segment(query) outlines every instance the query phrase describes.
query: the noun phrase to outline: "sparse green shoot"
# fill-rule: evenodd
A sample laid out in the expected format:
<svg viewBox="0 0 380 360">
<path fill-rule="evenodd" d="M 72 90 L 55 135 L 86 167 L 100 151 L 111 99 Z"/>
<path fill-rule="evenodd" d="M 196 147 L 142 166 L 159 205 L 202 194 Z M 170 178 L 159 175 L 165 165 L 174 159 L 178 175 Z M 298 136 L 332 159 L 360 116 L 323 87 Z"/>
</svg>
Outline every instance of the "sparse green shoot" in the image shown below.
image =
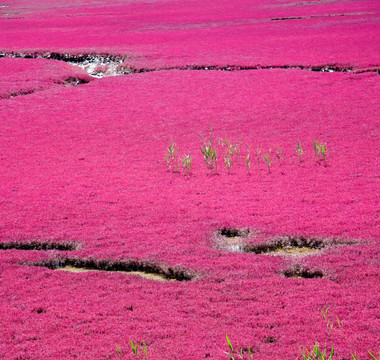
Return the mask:
<svg viewBox="0 0 380 360">
<path fill-rule="evenodd" d="M 185 176 L 188 175 L 190 176 L 192 173 L 192 159 L 190 155 L 191 154 L 185 154 L 180 158 L 182 165 L 182 169 L 183 173 Z"/>
<path fill-rule="evenodd" d="M 244 349 L 241 347 L 239 347 L 238 351 L 237 349 L 237 354 L 239 358 L 243 360 L 245 359 L 244 354 L 247 353 L 248 353 L 248 358 L 249 360 L 253 360 L 253 353 L 251 349 L 252 348 Z M 235 360 L 235 352 L 230 340 L 227 334 L 226 333 L 226 337 L 228 345 L 230 350 L 229 352 L 223 351 L 223 352 L 229 356 L 231 360 Z"/>
<path fill-rule="evenodd" d="M 299 159 L 300 163 L 304 162 L 303 161 L 303 158 L 304 152 L 300 142 L 297 142 L 297 144 L 295 150 L 296 154 Z"/>
<path fill-rule="evenodd" d="M 322 157 L 324 163 L 326 164 L 326 158 L 327 144 L 323 144 L 325 145 L 320 145 L 320 150 Z"/>
<path fill-rule="evenodd" d="M 370 355 L 373 360 L 380 360 L 380 350 L 379 353 L 378 358 L 377 358 L 368 350 L 369 355 Z"/>
<path fill-rule="evenodd" d="M 133 356 L 137 356 L 138 350 L 138 343 L 134 343 L 130 338 L 131 349 L 132 347 L 132 353 L 135 355 Z"/>
<path fill-rule="evenodd" d="M 268 167 L 268 173 L 271 173 L 271 166 L 272 162 L 271 155 L 271 150 L 270 148 L 269 152 L 264 155 L 264 159 Z"/>
<path fill-rule="evenodd" d="M 319 145 L 317 141 L 314 141 L 313 143 L 314 151 L 314 155 L 315 161 L 318 161 L 319 157 L 319 151 L 320 153 L 319 146 Z"/>
<path fill-rule="evenodd" d="M 207 168 L 211 170 L 212 171 L 217 171 L 217 153 L 216 149 L 213 144 L 213 141 L 212 130 L 210 130 L 210 137 L 207 139 L 206 137 L 202 137 L 203 147 L 200 149 L 204 157 L 204 159 L 206 163 Z"/>
<path fill-rule="evenodd" d="M 230 340 L 227 334 L 226 335 L 227 342 L 230 350 L 230 352 L 222 351 L 226 354 L 233 360 L 235 360 L 234 354 L 234 350 Z"/>
<path fill-rule="evenodd" d="M 279 166 L 281 167 L 283 162 L 284 156 L 284 152 L 282 148 L 281 147 L 277 147 L 275 150 L 276 156 L 279 162 Z"/>
<path fill-rule="evenodd" d="M 258 164 L 258 165 L 260 164 L 260 160 L 262 151 L 262 146 L 258 147 L 257 146 L 255 152 Z"/>
<path fill-rule="evenodd" d="M 120 347 L 116 344 L 117 352 L 118 357 L 121 359 L 122 359 L 121 351 Z"/>
<path fill-rule="evenodd" d="M 251 164 L 251 160 L 250 156 L 251 154 L 249 146 L 247 144 L 247 154 L 244 158 L 245 165 L 247 170 L 248 174 L 250 173 Z"/>
<path fill-rule="evenodd" d="M 334 348 L 333 345 L 330 352 L 329 356 L 326 349 L 326 345 L 325 343 L 325 348 L 323 351 L 322 349 L 318 343 L 315 343 L 315 344 L 310 351 L 304 348 L 301 351 L 302 358 L 305 360 L 332 360 L 334 355 Z"/>
<path fill-rule="evenodd" d="M 230 173 L 235 162 L 237 163 L 241 153 L 241 137 L 240 137 L 238 142 L 234 143 L 226 138 L 222 139 L 219 139 L 218 142 L 224 149 L 224 156 L 223 154 L 224 163 L 227 169 L 228 173 Z"/>
<path fill-rule="evenodd" d="M 319 161 L 318 162 L 322 160 L 324 163 L 326 165 L 327 158 L 326 160 L 327 152 L 327 144 L 320 144 L 316 141 L 313 142 L 314 151 L 314 155 L 315 161 Z"/>
<path fill-rule="evenodd" d="M 145 342 L 141 343 L 140 344 L 142 348 L 142 349 L 139 353 L 139 346 L 138 342 L 133 342 L 133 340 L 129 339 L 130 343 L 132 352 L 135 357 L 139 357 L 142 360 L 147 360 L 148 358 L 147 346 Z M 118 353 L 118 354 L 121 359 L 121 352 L 119 347 L 117 345 Z"/>
<path fill-rule="evenodd" d="M 178 172 L 179 167 L 178 160 L 178 148 L 175 142 L 172 142 L 167 149 L 167 153 L 165 154 L 166 164 L 168 168 L 168 170 L 174 172 Z"/>
<path fill-rule="evenodd" d="M 228 174 L 230 174 L 232 166 L 232 160 L 228 154 L 227 154 L 225 155 L 224 156 L 224 163 L 226 167 Z"/>
</svg>

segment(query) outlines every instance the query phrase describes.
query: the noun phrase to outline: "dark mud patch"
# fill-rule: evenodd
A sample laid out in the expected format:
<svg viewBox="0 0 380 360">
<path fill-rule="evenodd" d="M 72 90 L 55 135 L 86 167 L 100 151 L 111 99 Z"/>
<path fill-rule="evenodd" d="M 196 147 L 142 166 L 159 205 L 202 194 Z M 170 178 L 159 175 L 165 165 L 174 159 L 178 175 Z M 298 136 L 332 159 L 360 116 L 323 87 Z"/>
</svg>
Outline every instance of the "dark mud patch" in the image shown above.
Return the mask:
<svg viewBox="0 0 380 360">
<path fill-rule="evenodd" d="M 292 267 L 283 271 L 282 275 L 288 278 L 292 277 L 293 278 L 320 278 L 324 277 L 324 273 L 322 270 L 318 269 L 311 269 L 305 268 L 300 265 L 296 265 Z"/>
<path fill-rule="evenodd" d="M 76 242 L 68 241 L 63 242 L 47 241 L 40 241 L 35 240 L 31 241 L 20 241 L 0 242 L 0 250 L 9 250 L 13 249 L 20 250 L 33 250 L 42 251 L 53 250 L 68 251 L 72 251 L 76 250 L 80 248 L 80 244 Z"/>
<path fill-rule="evenodd" d="M 197 279 L 195 273 L 181 268 L 169 267 L 159 264 L 147 261 L 129 260 L 118 261 L 110 260 L 84 259 L 76 258 L 61 258 L 57 259 L 49 259 L 49 260 L 25 264 L 29 266 L 36 266 L 45 267 L 53 270 L 57 270 L 80 273 L 95 271 L 129 274 L 134 275 L 138 275 L 151 280 L 164 281 L 189 281 Z"/>
</svg>

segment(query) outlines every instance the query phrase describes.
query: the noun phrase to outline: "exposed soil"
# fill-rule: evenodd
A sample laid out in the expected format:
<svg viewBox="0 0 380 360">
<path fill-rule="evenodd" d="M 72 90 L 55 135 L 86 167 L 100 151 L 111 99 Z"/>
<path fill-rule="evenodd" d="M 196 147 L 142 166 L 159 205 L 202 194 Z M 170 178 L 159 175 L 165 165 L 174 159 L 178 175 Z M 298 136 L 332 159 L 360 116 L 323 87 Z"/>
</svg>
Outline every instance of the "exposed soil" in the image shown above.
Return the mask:
<svg viewBox="0 0 380 360">
<path fill-rule="evenodd" d="M 137 275 L 150 280 L 161 281 L 176 281 L 176 279 L 167 279 L 165 276 L 158 274 L 151 273 L 147 273 L 142 271 L 110 271 L 108 272 L 115 273 L 119 273 L 131 275 Z M 77 273 L 96 272 L 100 271 L 104 271 L 106 270 L 96 269 L 81 268 L 70 266 L 66 266 L 62 267 L 59 267 L 54 270 L 72 272 Z"/>
<path fill-rule="evenodd" d="M 75 272 L 85 272 L 94 271 L 115 272 L 129 274 L 136 274 L 149 279 L 164 281 L 187 281 L 194 280 L 197 276 L 190 271 L 164 266 L 150 262 L 145 261 L 127 260 L 124 261 L 108 260 L 86 259 L 74 258 L 58 258 L 37 262 L 33 262 L 26 265 L 46 267 L 55 270 L 59 270 Z"/>
<path fill-rule="evenodd" d="M 325 248 L 336 246 L 340 246 L 357 244 L 357 241 L 331 238 L 312 237 L 304 236 L 278 236 L 262 243 L 254 243 L 245 245 L 242 251 L 258 254 L 288 255 L 301 256 L 314 254 Z"/>
<path fill-rule="evenodd" d="M 273 250 L 267 252 L 268 254 L 279 255 L 289 255 L 298 256 L 309 255 L 317 253 L 320 250 L 318 249 L 306 247 L 299 247 L 288 246 L 281 248 L 277 248 Z"/>
</svg>

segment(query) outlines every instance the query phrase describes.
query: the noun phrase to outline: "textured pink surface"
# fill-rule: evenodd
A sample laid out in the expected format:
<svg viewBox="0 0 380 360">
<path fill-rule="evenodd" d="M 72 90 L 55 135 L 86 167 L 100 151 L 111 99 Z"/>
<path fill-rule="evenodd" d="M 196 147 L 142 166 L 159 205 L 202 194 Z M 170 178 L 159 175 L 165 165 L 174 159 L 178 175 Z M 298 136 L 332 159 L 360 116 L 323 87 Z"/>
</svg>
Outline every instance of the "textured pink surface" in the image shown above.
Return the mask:
<svg viewBox="0 0 380 360">
<path fill-rule="evenodd" d="M 94 4 L 88 1 L 35 1 L 12 1 L 10 6 L 0 11 L 6 14 L 0 24 L 1 39 L 0 51 L 55 51 L 75 53 L 86 52 L 100 52 L 127 55 L 129 63 L 137 67 L 151 68 L 194 64 L 209 65 L 315 65 L 331 64 L 351 65 L 364 68 L 378 64 L 379 42 L 379 1 L 321 1 L 319 5 L 312 1 L 278 1 L 216 0 L 204 2 L 198 0 L 166 1 L 99 1 Z M 276 21 L 271 19 L 305 17 L 305 19 Z"/>
<path fill-rule="evenodd" d="M 1 59 L 0 94 L 38 86 L 41 92 L 0 100 L 0 243 L 38 241 L 77 241 L 82 248 L 70 252 L 48 251 L 0 250 L 0 359 L 117 359 L 116 343 L 123 349 L 125 359 L 132 359 L 129 339 L 148 343 L 149 359 L 227 359 L 226 332 L 235 347 L 252 347 L 255 359 L 296 359 L 301 346 L 311 346 L 315 341 L 335 347 L 337 359 L 348 359 L 355 351 L 360 359 L 370 359 L 366 349 L 376 352 L 380 348 L 379 277 L 379 82 L 377 73 L 325 73 L 291 69 L 246 70 L 233 72 L 172 70 L 97 79 L 76 87 L 50 86 L 67 75 L 88 76 L 74 66 L 51 60 L 27 59 Z M 108 53 L 130 56 L 128 63 L 142 67 L 218 64 L 287 64 L 291 61 L 301 65 L 340 64 L 360 68 L 379 66 L 374 30 L 379 24 L 375 14 L 238 24 L 245 19 L 263 19 L 331 13 L 376 12 L 376 2 L 332 2 L 319 5 L 283 6 L 276 2 L 240 2 L 240 7 L 227 2 L 112 2 L 112 6 L 101 3 L 15 1 L 1 12 L 20 12 L 1 22 L 0 48 L 5 52 L 47 51 Z M 333 237 L 348 243 L 303 258 L 231 252 L 216 248 L 214 232 L 225 226 L 248 227 L 262 234 L 248 242 L 265 242 L 273 236 L 294 235 Z M 74 274 L 20 264 L 59 256 L 117 260 L 137 259 L 192 271 L 199 276 L 195 281 L 162 283 L 123 274 L 98 272 Z M 286 155 L 281 169 L 275 160 L 269 175 L 263 159 L 258 166 L 254 159 L 250 176 L 246 173 L 242 158 L 229 176 L 220 162 L 218 175 L 209 175 L 200 152 L 201 138 L 212 125 L 216 137 L 225 137 L 267 150 L 281 145 Z M 171 141 L 193 156 L 193 175 L 189 177 L 167 171 L 163 155 Z M 296 265 L 323 271 L 324 278 L 285 278 L 281 272 Z M 327 142 L 328 166 L 314 162 L 313 141 Z M 343 329 L 336 327 L 330 336 L 319 310 L 328 308 L 330 318 L 343 320 Z M 293 149 L 299 140 L 305 149 L 304 162 L 300 164 Z"/>
<path fill-rule="evenodd" d="M 0 76 L 1 80 L 0 95 L 0 99 L 13 97 L 28 94 L 58 86 L 73 86 L 79 82 L 84 83 L 91 81 L 92 79 L 85 70 L 78 67 L 74 67 L 61 61 L 38 59 L 28 59 L 0 58 Z"/>
</svg>

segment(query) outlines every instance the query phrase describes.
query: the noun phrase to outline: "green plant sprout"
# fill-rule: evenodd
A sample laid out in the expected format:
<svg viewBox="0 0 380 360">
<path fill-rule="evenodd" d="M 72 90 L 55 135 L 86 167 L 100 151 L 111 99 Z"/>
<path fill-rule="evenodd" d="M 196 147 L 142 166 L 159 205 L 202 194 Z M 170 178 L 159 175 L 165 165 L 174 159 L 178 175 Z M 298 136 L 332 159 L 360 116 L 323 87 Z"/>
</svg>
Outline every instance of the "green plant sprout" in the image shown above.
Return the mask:
<svg viewBox="0 0 380 360">
<path fill-rule="evenodd" d="M 231 169 L 235 161 L 237 163 L 241 153 L 241 137 L 240 137 L 238 142 L 234 143 L 230 141 L 225 137 L 224 139 L 219 138 L 218 143 L 224 148 L 225 148 L 224 152 L 224 156 L 225 164 L 227 168 L 227 170 Z M 225 159 L 228 157 L 228 160 Z"/>
<path fill-rule="evenodd" d="M 251 163 L 250 155 L 251 155 L 249 146 L 247 144 L 247 154 L 244 158 L 245 165 L 247 170 L 248 174 L 250 173 Z"/>
<path fill-rule="evenodd" d="M 379 354 L 377 359 L 369 350 L 367 350 L 369 354 L 373 360 L 380 360 L 380 351 L 379 349 Z"/>
<path fill-rule="evenodd" d="M 173 172 L 177 172 L 179 168 L 178 160 L 177 155 L 178 157 L 178 148 L 175 142 L 172 142 L 167 149 L 167 153 L 165 154 L 166 164 L 168 168 L 169 172 L 170 170 Z"/>
<path fill-rule="evenodd" d="M 130 343 L 132 352 L 135 357 L 137 357 L 139 354 L 138 348 L 139 349 L 137 341 L 136 343 L 134 342 L 130 339 Z M 147 345 L 144 343 L 142 343 L 141 346 L 143 347 L 142 349 L 141 360 L 148 359 L 147 350 Z"/>
<path fill-rule="evenodd" d="M 188 175 L 190 176 L 192 173 L 192 159 L 190 155 L 189 154 L 185 154 L 179 159 L 181 160 L 183 173 L 185 176 Z"/>
<path fill-rule="evenodd" d="M 225 352 L 224 350 L 224 354 L 225 353 L 233 360 L 235 360 L 234 354 L 234 350 L 230 340 L 227 334 L 226 333 L 226 337 L 228 345 L 230 349 L 230 354 L 229 352 Z"/>
<path fill-rule="evenodd" d="M 255 153 L 257 158 L 258 166 L 260 163 L 260 159 L 262 150 L 262 146 L 258 147 L 256 147 Z"/>
<path fill-rule="evenodd" d="M 217 170 L 217 153 L 216 149 L 213 145 L 213 142 L 212 129 L 210 129 L 210 135 L 209 139 L 206 138 L 202 136 L 203 148 L 200 149 L 204 157 L 206 164 L 207 168 L 211 170 L 216 172 Z"/>
<path fill-rule="evenodd" d="M 300 143 L 301 142 L 297 142 L 297 144 L 295 150 L 296 154 L 299 159 L 300 163 L 303 161 L 303 156 L 304 152 Z"/>
<path fill-rule="evenodd" d="M 268 168 L 268 173 L 271 173 L 271 166 L 272 162 L 271 155 L 271 150 L 270 148 L 269 152 L 264 155 L 264 159 L 267 164 Z"/>
<path fill-rule="evenodd" d="M 331 350 L 330 355 L 327 354 L 326 345 L 325 343 L 325 350 L 320 349 L 320 344 L 316 343 L 315 344 L 311 350 L 309 351 L 306 349 L 301 350 L 301 354 L 303 359 L 306 360 L 329 360 L 333 359 L 334 353 L 334 347 L 332 346 Z"/>
<path fill-rule="evenodd" d="M 315 161 L 318 161 L 319 155 L 319 146 L 317 141 L 315 141 L 313 142 L 314 152 L 314 157 Z"/>
<path fill-rule="evenodd" d="M 334 319 L 331 319 L 331 321 L 328 317 L 328 309 L 327 307 L 324 311 L 322 308 L 321 313 L 325 321 L 327 327 L 330 331 L 330 335 L 334 334 L 333 333 L 334 323 Z M 343 324 L 341 320 L 340 320 L 338 316 L 336 316 L 336 321 L 338 325 L 338 328 L 341 329 L 343 328 Z"/>
<path fill-rule="evenodd" d="M 318 342 L 316 342 L 313 347 L 309 351 L 305 348 L 301 349 L 301 353 L 303 360 L 332 360 L 334 355 L 334 346 L 331 346 L 330 354 L 327 353 L 326 342 L 323 351 Z M 329 309 L 327 308 L 325 309 L 321 309 L 321 313 L 323 317 L 327 327 L 329 335 L 332 336 L 332 332 L 334 327 L 333 317 L 329 317 L 328 314 Z M 336 315 L 336 321 L 338 325 L 339 329 L 343 329 L 343 322 Z M 377 358 L 368 350 L 367 350 L 372 359 L 373 360 L 380 360 L 380 350 L 379 353 L 379 357 Z M 353 360 L 358 360 L 356 353 L 351 355 Z"/>
<path fill-rule="evenodd" d="M 139 359 L 144 360 L 148 360 L 148 357 L 147 346 L 145 342 L 141 343 L 140 344 L 142 346 L 142 350 L 139 353 L 139 344 L 136 342 L 132 342 L 134 341 L 130 339 L 129 341 L 130 341 L 131 350 L 134 357 L 139 357 Z M 117 354 L 119 359 L 122 359 L 122 353 L 121 348 L 117 345 L 116 344 Z"/>
<path fill-rule="evenodd" d="M 326 166 L 326 158 L 327 144 L 320 144 L 316 141 L 315 140 L 313 144 L 314 148 L 314 153 L 315 161 L 319 161 L 322 160 Z"/>
<path fill-rule="evenodd" d="M 320 149 L 323 161 L 324 161 L 325 164 L 326 162 L 326 158 L 327 144 L 323 144 L 325 145 L 320 145 Z"/>
<path fill-rule="evenodd" d="M 133 356 L 137 356 L 138 350 L 138 343 L 135 344 L 132 340 L 130 340 L 131 347 L 132 349 L 132 353 L 135 355 Z"/>
<path fill-rule="evenodd" d="M 117 352 L 118 357 L 121 359 L 122 359 L 121 351 L 120 347 L 116 344 Z"/>
<path fill-rule="evenodd" d="M 368 350 L 367 350 L 369 354 L 370 355 L 372 360 L 380 360 L 380 350 L 379 353 L 378 358 L 377 358 Z M 356 354 L 355 352 L 355 354 L 351 354 L 352 359 L 354 360 L 358 360 L 358 358 Z"/>
<path fill-rule="evenodd" d="M 241 155 L 242 137 L 240 136 L 238 141 L 234 144 L 233 145 L 236 162 L 237 164 L 239 160 Z"/>
<path fill-rule="evenodd" d="M 221 148 L 225 148 L 223 156 L 224 163 L 226 167 L 228 174 L 230 174 L 234 161 L 235 145 L 231 142 L 225 137 L 224 139 L 219 138 L 218 143 L 223 147 Z"/>
<path fill-rule="evenodd" d="M 225 155 L 224 156 L 224 163 L 227 169 L 228 174 L 230 174 L 233 162 L 232 158 L 227 154 Z"/>
<path fill-rule="evenodd" d="M 279 162 L 280 167 L 281 167 L 284 157 L 284 152 L 282 148 L 281 147 L 277 147 L 275 150 L 276 156 Z"/>
<path fill-rule="evenodd" d="M 229 352 L 223 351 L 223 352 L 229 356 L 231 360 L 236 360 L 235 356 L 235 352 L 232 345 L 230 340 L 227 334 L 226 333 L 226 337 L 228 345 L 230 350 Z M 244 352 L 245 350 L 242 348 L 240 348 L 239 347 L 237 356 L 238 355 L 240 359 L 244 360 Z M 250 347 L 245 351 L 247 352 L 250 360 L 254 359 L 253 358 L 253 353 Z"/>
</svg>

